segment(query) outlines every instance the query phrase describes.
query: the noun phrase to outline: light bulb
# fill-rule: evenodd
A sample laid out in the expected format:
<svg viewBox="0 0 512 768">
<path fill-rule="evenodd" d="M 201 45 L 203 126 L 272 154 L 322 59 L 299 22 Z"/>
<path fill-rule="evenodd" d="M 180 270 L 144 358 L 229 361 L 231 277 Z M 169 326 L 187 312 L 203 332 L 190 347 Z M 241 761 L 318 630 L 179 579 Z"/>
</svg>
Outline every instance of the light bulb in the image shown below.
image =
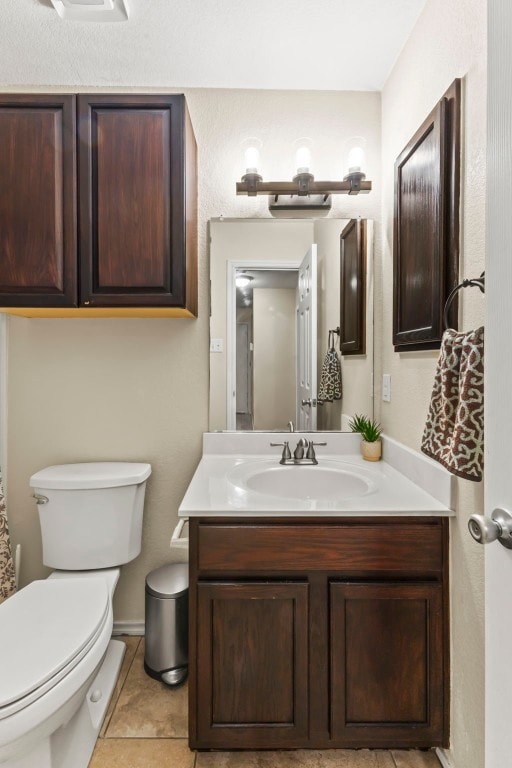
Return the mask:
<svg viewBox="0 0 512 768">
<path fill-rule="evenodd" d="M 260 157 L 258 148 L 254 146 L 250 146 L 245 149 L 244 155 L 246 170 L 246 174 L 257 173 L 258 171 Z"/>
<path fill-rule="evenodd" d="M 365 154 L 363 148 L 359 146 L 355 146 L 350 149 L 347 162 L 348 166 L 348 173 L 362 173 L 365 165 Z"/>
<path fill-rule="evenodd" d="M 253 277 L 249 275 L 243 273 L 237 275 L 235 281 L 237 287 L 240 288 L 244 288 L 248 286 L 253 279 Z"/>
<path fill-rule="evenodd" d="M 311 150 L 306 146 L 300 146 L 297 150 L 295 156 L 295 161 L 296 169 L 297 174 L 305 173 L 309 173 L 311 165 Z"/>
</svg>

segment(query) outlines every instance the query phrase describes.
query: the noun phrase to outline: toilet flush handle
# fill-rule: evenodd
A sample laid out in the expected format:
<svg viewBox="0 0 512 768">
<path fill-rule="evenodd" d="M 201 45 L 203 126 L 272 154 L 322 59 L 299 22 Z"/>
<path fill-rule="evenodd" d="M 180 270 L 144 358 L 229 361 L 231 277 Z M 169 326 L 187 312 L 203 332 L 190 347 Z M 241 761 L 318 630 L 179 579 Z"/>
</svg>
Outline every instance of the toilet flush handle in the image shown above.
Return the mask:
<svg viewBox="0 0 512 768">
<path fill-rule="evenodd" d="M 39 504 L 44 504 L 48 503 L 49 499 L 45 496 L 40 494 L 35 493 L 31 495 L 35 498 L 36 502 L 36 504 L 41 505 Z"/>
</svg>

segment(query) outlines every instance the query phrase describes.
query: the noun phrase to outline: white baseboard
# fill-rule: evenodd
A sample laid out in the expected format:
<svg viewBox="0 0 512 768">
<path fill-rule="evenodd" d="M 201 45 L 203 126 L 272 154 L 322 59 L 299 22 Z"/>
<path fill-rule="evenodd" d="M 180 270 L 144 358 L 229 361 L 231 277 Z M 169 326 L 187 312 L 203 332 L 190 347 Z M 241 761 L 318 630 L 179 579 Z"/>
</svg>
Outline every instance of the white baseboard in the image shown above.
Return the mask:
<svg viewBox="0 0 512 768">
<path fill-rule="evenodd" d="M 455 768 L 452 757 L 451 752 L 443 748 L 435 748 L 435 752 L 443 768 Z"/>
<path fill-rule="evenodd" d="M 113 635 L 125 635 L 144 636 L 145 632 L 145 622 L 141 620 L 136 621 L 114 621 L 113 630 Z"/>
</svg>

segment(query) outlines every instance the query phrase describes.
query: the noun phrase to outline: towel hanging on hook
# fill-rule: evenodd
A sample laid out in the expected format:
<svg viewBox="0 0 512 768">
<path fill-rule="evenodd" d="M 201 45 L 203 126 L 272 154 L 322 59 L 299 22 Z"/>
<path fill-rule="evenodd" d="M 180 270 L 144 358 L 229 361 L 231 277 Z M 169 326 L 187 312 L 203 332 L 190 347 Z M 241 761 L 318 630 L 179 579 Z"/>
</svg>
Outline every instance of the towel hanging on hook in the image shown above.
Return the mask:
<svg viewBox="0 0 512 768">
<path fill-rule="evenodd" d="M 451 305 L 458 291 L 467 287 L 478 287 L 481 292 L 485 294 L 485 272 L 482 272 L 479 278 L 469 279 L 465 279 L 451 290 L 448 296 L 444 307 L 443 316 L 443 322 L 445 331 L 449 327 L 448 317 L 448 313 Z"/>
<path fill-rule="evenodd" d="M 328 331 L 328 349 L 323 364 L 320 379 L 320 384 L 318 394 L 318 401 L 322 403 L 342 399 L 342 382 L 341 365 L 338 353 L 335 348 L 334 343 L 334 336 L 339 334 L 339 327 Z"/>
</svg>

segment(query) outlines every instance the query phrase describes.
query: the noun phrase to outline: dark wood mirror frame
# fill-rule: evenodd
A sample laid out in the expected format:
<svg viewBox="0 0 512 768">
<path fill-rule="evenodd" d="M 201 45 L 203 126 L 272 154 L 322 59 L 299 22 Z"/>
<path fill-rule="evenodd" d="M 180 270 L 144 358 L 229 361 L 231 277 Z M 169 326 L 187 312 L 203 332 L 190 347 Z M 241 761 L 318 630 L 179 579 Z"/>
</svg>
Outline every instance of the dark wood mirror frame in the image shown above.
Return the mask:
<svg viewBox="0 0 512 768">
<path fill-rule="evenodd" d="M 366 354 L 366 330 L 365 326 L 366 306 L 366 220 L 352 219 L 344 228 L 340 236 L 340 350 L 342 355 Z"/>
<path fill-rule="evenodd" d="M 459 242 L 460 152 L 460 100 L 461 80 L 456 79 L 398 157 L 395 164 L 394 271 L 393 342 L 397 351 L 439 348 L 443 331 L 443 309 L 449 292 L 458 281 Z M 449 324 L 456 329 L 458 312 L 455 302 L 450 309 Z"/>
</svg>

